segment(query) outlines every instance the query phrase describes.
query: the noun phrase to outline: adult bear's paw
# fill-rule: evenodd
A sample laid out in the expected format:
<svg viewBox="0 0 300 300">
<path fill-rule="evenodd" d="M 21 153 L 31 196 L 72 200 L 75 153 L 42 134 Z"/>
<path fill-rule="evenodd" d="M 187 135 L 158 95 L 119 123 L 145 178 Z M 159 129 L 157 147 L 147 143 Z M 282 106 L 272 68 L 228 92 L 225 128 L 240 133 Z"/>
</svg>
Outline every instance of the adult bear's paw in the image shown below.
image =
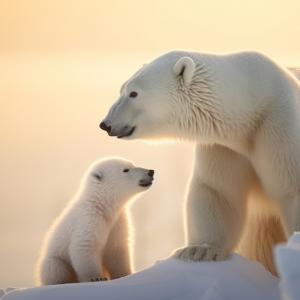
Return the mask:
<svg viewBox="0 0 300 300">
<path fill-rule="evenodd" d="M 229 254 L 225 250 L 212 245 L 206 244 L 200 244 L 202 245 L 190 246 L 186 247 L 177 249 L 172 255 L 172 257 L 174 257 L 184 261 L 195 261 L 193 262 L 202 261 L 219 261 L 227 259 Z"/>
</svg>

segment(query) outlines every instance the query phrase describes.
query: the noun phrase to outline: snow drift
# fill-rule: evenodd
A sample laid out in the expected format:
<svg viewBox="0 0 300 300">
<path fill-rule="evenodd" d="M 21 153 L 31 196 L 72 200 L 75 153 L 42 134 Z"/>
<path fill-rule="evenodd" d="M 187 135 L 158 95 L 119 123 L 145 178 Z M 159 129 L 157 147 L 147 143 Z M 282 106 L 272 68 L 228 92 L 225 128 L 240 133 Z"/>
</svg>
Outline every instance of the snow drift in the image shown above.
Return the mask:
<svg viewBox="0 0 300 300">
<path fill-rule="evenodd" d="M 189 263 L 170 258 L 159 262 L 153 266 L 142 271 L 126 277 L 112 281 L 106 282 L 71 284 L 51 286 L 12 291 L 0 300 L 52 300 L 65 299 L 80 300 L 84 299 L 89 300 L 97 300 L 101 299 L 110 300 L 122 299 L 123 300 L 193 300 L 219 300 L 223 299 L 264 300 L 269 299 L 276 300 L 280 300 L 278 284 L 278 280 L 265 270 L 263 266 L 258 263 L 249 261 L 235 253 L 229 260 L 220 262 L 211 262 Z"/>
<path fill-rule="evenodd" d="M 280 245 L 276 247 L 275 252 L 276 263 L 281 276 L 281 281 L 266 271 L 262 265 L 248 260 L 234 253 L 229 260 L 220 262 L 211 262 L 187 263 L 171 258 L 157 262 L 154 266 L 129 276 L 112 281 L 106 282 L 89 283 L 58 285 L 16 290 L 0 290 L 0 296 L 1 300 L 96 300 L 115 300 L 119 299 L 126 300 L 230 300 L 277 300 L 281 299 L 288 300 L 299 300 L 300 290 L 300 233 L 295 233 L 286 245 Z"/>
</svg>

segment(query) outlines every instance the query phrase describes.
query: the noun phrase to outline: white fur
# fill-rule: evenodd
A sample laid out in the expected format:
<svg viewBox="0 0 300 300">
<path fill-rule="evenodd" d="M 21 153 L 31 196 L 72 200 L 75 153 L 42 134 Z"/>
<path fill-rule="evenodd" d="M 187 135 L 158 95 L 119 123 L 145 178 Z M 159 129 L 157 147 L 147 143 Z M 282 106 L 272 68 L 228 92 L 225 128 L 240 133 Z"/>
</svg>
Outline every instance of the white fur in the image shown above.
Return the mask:
<svg viewBox="0 0 300 300">
<path fill-rule="evenodd" d="M 265 257 L 272 257 L 270 251 L 272 243 L 286 238 L 285 233 L 289 235 L 300 228 L 300 86 L 295 77 L 265 56 L 255 52 L 244 52 L 228 55 L 213 55 L 179 51 L 165 54 L 147 65 L 125 83 L 120 98 L 112 107 L 104 122 L 117 132 L 123 126 L 135 127 L 134 133 L 125 139 L 151 139 L 172 138 L 196 141 L 194 172 L 191 179 L 186 208 L 186 235 L 187 247 L 177 250 L 175 255 L 183 259 L 200 260 L 223 259 L 238 245 L 247 222 L 249 230 L 254 238 L 248 238 L 248 245 L 242 245 L 241 249 L 254 249 L 255 254 L 249 254 L 253 258 L 265 262 Z M 251 222 L 252 215 L 247 213 L 250 202 L 252 207 L 261 207 L 263 211 L 254 214 L 258 221 Z M 138 92 L 138 97 L 131 99 L 128 95 L 133 90 Z M 282 221 L 285 231 L 279 229 Z M 186 66 L 182 73 L 182 65 Z"/>
<path fill-rule="evenodd" d="M 176 62 L 173 68 L 173 71 L 176 76 L 180 76 L 182 74 L 183 79 L 184 83 L 188 86 L 191 82 L 195 71 L 195 66 L 196 68 L 194 61 L 189 57 L 182 57 Z"/>
<path fill-rule="evenodd" d="M 149 170 L 135 167 L 131 162 L 121 159 L 107 159 L 95 163 L 90 167 L 83 179 L 81 188 L 74 200 L 70 202 L 48 231 L 37 266 L 37 283 L 43 285 L 103 280 L 106 276 L 112 279 L 128 275 L 132 272 L 130 252 L 128 220 L 125 205 L 135 195 L 147 189 L 139 185 L 141 180 L 148 182 L 152 180 L 148 174 Z M 128 173 L 123 171 L 129 169 Z"/>
</svg>

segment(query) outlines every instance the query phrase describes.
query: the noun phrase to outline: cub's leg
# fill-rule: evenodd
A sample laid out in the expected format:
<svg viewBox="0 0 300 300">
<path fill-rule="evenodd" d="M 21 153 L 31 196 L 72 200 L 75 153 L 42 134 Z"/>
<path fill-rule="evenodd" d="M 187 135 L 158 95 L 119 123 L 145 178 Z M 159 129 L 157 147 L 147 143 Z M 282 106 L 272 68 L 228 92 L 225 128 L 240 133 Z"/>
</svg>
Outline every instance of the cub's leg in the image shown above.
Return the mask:
<svg viewBox="0 0 300 300">
<path fill-rule="evenodd" d="M 75 282 L 77 281 L 75 273 L 72 267 L 64 261 L 62 259 L 55 257 L 48 257 L 43 260 L 38 267 L 37 274 L 37 284 L 40 285 L 49 285 L 69 283 Z"/>
<path fill-rule="evenodd" d="M 83 226 L 81 228 L 81 224 L 77 224 L 77 228 L 74 233 L 72 237 L 71 243 L 69 249 L 71 261 L 74 269 L 77 275 L 79 282 L 98 281 L 105 280 L 104 271 L 102 267 L 102 259 L 106 242 L 107 242 L 108 230 L 106 222 L 98 216 L 98 221 L 90 217 L 92 216 L 87 216 L 88 219 L 87 222 L 83 222 L 83 224 L 90 224 L 87 227 Z"/>
<path fill-rule="evenodd" d="M 129 228 L 127 212 L 123 211 L 120 216 L 116 222 L 109 235 L 107 243 L 105 249 L 103 262 L 104 266 L 109 274 L 111 279 L 114 279 L 128 275 L 132 273 L 131 260 L 129 233 Z"/>
<path fill-rule="evenodd" d="M 193 176 L 191 180 L 186 206 L 185 227 L 186 225 L 186 247 L 176 250 L 174 256 L 183 260 L 199 261 L 204 260 L 221 260 L 226 259 L 238 243 L 242 232 L 246 217 L 246 199 L 248 190 L 253 177 L 253 171 L 248 160 L 231 150 L 219 145 L 197 145 L 196 150 Z"/>
</svg>

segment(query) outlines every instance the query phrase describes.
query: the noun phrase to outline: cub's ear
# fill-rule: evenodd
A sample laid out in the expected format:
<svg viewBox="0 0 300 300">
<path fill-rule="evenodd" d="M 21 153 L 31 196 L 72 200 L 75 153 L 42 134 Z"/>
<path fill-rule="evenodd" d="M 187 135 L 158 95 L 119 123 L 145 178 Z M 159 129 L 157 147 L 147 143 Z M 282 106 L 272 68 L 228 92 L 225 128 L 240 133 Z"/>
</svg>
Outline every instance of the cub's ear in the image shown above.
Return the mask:
<svg viewBox="0 0 300 300">
<path fill-rule="evenodd" d="M 195 72 L 195 63 L 192 58 L 188 57 L 181 57 L 175 64 L 173 67 L 173 71 L 176 76 L 182 76 L 184 82 L 187 86 L 191 83 L 193 76 Z"/>
<path fill-rule="evenodd" d="M 92 176 L 96 179 L 101 182 L 102 180 L 103 182 L 103 177 L 104 177 L 102 173 L 100 172 L 96 172 L 98 173 L 92 173 Z"/>
</svg>

